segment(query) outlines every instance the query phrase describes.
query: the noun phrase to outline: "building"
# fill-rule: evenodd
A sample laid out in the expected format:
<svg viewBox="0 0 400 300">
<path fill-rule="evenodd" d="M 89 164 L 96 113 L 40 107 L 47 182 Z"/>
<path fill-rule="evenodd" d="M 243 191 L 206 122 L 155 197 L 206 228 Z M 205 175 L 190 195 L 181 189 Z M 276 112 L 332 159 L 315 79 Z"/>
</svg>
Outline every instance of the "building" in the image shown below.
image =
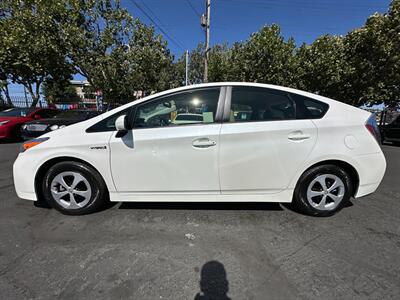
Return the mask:
<svg viewBox="0 0 400 300">
<path fill-rule="evenodd" d="M 94 95 L 90 93 L 88 93 L 88 87 L 90 87 L 90 83 L 86 80 L 71 80 L 70 83 L 75 89 L 77 94 L 81 100 L 81 103 L 86 107 L 91 108 L 96 107 L 96 100 Z M 85 90 L 86 87 L 86 92 Z"/>
</svg>

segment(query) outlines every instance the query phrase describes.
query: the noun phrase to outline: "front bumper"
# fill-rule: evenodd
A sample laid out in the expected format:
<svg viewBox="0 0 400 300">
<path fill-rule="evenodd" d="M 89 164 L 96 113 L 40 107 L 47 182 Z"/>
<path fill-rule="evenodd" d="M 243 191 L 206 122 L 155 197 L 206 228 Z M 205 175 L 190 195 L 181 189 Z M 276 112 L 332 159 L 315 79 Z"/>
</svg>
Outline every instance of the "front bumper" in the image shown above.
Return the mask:
<svg viewBox="0 0 400 300">
<path fill-rule="evenodd" d="M 35 183 L 34 185 L 36 171 L 37 171 L 35 167 L 32 163 L 32 157 L 29 158 L 22 153 L 20 153 L 13 165 L 13 172 L 14 184 L 16 192 L 19 198 L 36 201 L 37 199 L 35 188 Z"/>
<path fill-rule="evenodd" d="M 49 130 L 41 131 L 29 131 L 22 129 L 21 132 L 21 136 L 24 140 L 28 140 L 36 138 L 49 132 Z"/>
</svg>

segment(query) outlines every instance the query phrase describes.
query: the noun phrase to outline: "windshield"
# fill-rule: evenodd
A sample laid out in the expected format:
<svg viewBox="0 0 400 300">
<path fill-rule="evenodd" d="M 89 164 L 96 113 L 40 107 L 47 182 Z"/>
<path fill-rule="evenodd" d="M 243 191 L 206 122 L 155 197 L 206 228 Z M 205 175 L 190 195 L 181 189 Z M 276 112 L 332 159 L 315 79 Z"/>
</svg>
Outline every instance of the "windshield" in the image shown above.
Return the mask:
<svg viewBox="0 0 400 300">
<path fill-rule="evenodd" d="M 25 117 L 31 113 L 34 109 L 30 108 L 12 108 L 10 109 L 5 110 L 1 112 L 0 113 L 0 117 Z"/>
<path fill-rule="evenodd" d="M 85 119 L 90 118 L 96 115 L 96 112 L 90 111 L 69 110 L 68 110 L 66 111 L 64 111 L 56 115 L 54 118 L 61 119 Z"/>
</svg>

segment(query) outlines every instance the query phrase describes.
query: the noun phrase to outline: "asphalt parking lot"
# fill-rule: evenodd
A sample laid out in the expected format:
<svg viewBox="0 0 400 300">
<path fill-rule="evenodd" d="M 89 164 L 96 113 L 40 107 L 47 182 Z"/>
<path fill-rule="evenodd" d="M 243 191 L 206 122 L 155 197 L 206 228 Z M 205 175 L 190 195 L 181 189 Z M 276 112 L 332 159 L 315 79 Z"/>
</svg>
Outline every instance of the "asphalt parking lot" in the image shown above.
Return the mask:
<svg viewBox="0 0 400 300">
<path fill-rule="evenodd" d="M 315 218 L 302 215 L 278 204 L 162 204 L 152 203 L 118 204 L 107 210 L 92 215 L 76 217 L 65 216 L 52 209 L 35 207 L 33 203 L 18 199 L 14 191 L 12 176 L 12 164 L 18 152 L 18 144 L 0 144 L 0 299 L 194 299 L 201 290 L 214 299 L 315 299 L 400 299 L 400 147 L 383 146 L 388 163 L 387 173 L 377 193 L 357 200 L 333 217 Z"/>
</svg>

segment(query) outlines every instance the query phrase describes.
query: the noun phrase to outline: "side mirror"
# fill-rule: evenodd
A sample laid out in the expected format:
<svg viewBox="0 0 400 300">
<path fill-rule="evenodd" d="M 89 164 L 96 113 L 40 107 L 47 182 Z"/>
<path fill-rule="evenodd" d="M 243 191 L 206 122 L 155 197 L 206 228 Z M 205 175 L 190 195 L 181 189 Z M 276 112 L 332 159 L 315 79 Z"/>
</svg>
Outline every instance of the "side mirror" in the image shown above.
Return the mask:
<svg viewBox="0 0 400 300">
<path fill-rule="evenodd" d="M 119 117 L 118 117 L 115 122 L 115 127 L 118 132 L 117 133 L 116 137 L 124 137 L 128 130 L 127 123 L 126 115 L 124 115 Z"/>
</svg>

